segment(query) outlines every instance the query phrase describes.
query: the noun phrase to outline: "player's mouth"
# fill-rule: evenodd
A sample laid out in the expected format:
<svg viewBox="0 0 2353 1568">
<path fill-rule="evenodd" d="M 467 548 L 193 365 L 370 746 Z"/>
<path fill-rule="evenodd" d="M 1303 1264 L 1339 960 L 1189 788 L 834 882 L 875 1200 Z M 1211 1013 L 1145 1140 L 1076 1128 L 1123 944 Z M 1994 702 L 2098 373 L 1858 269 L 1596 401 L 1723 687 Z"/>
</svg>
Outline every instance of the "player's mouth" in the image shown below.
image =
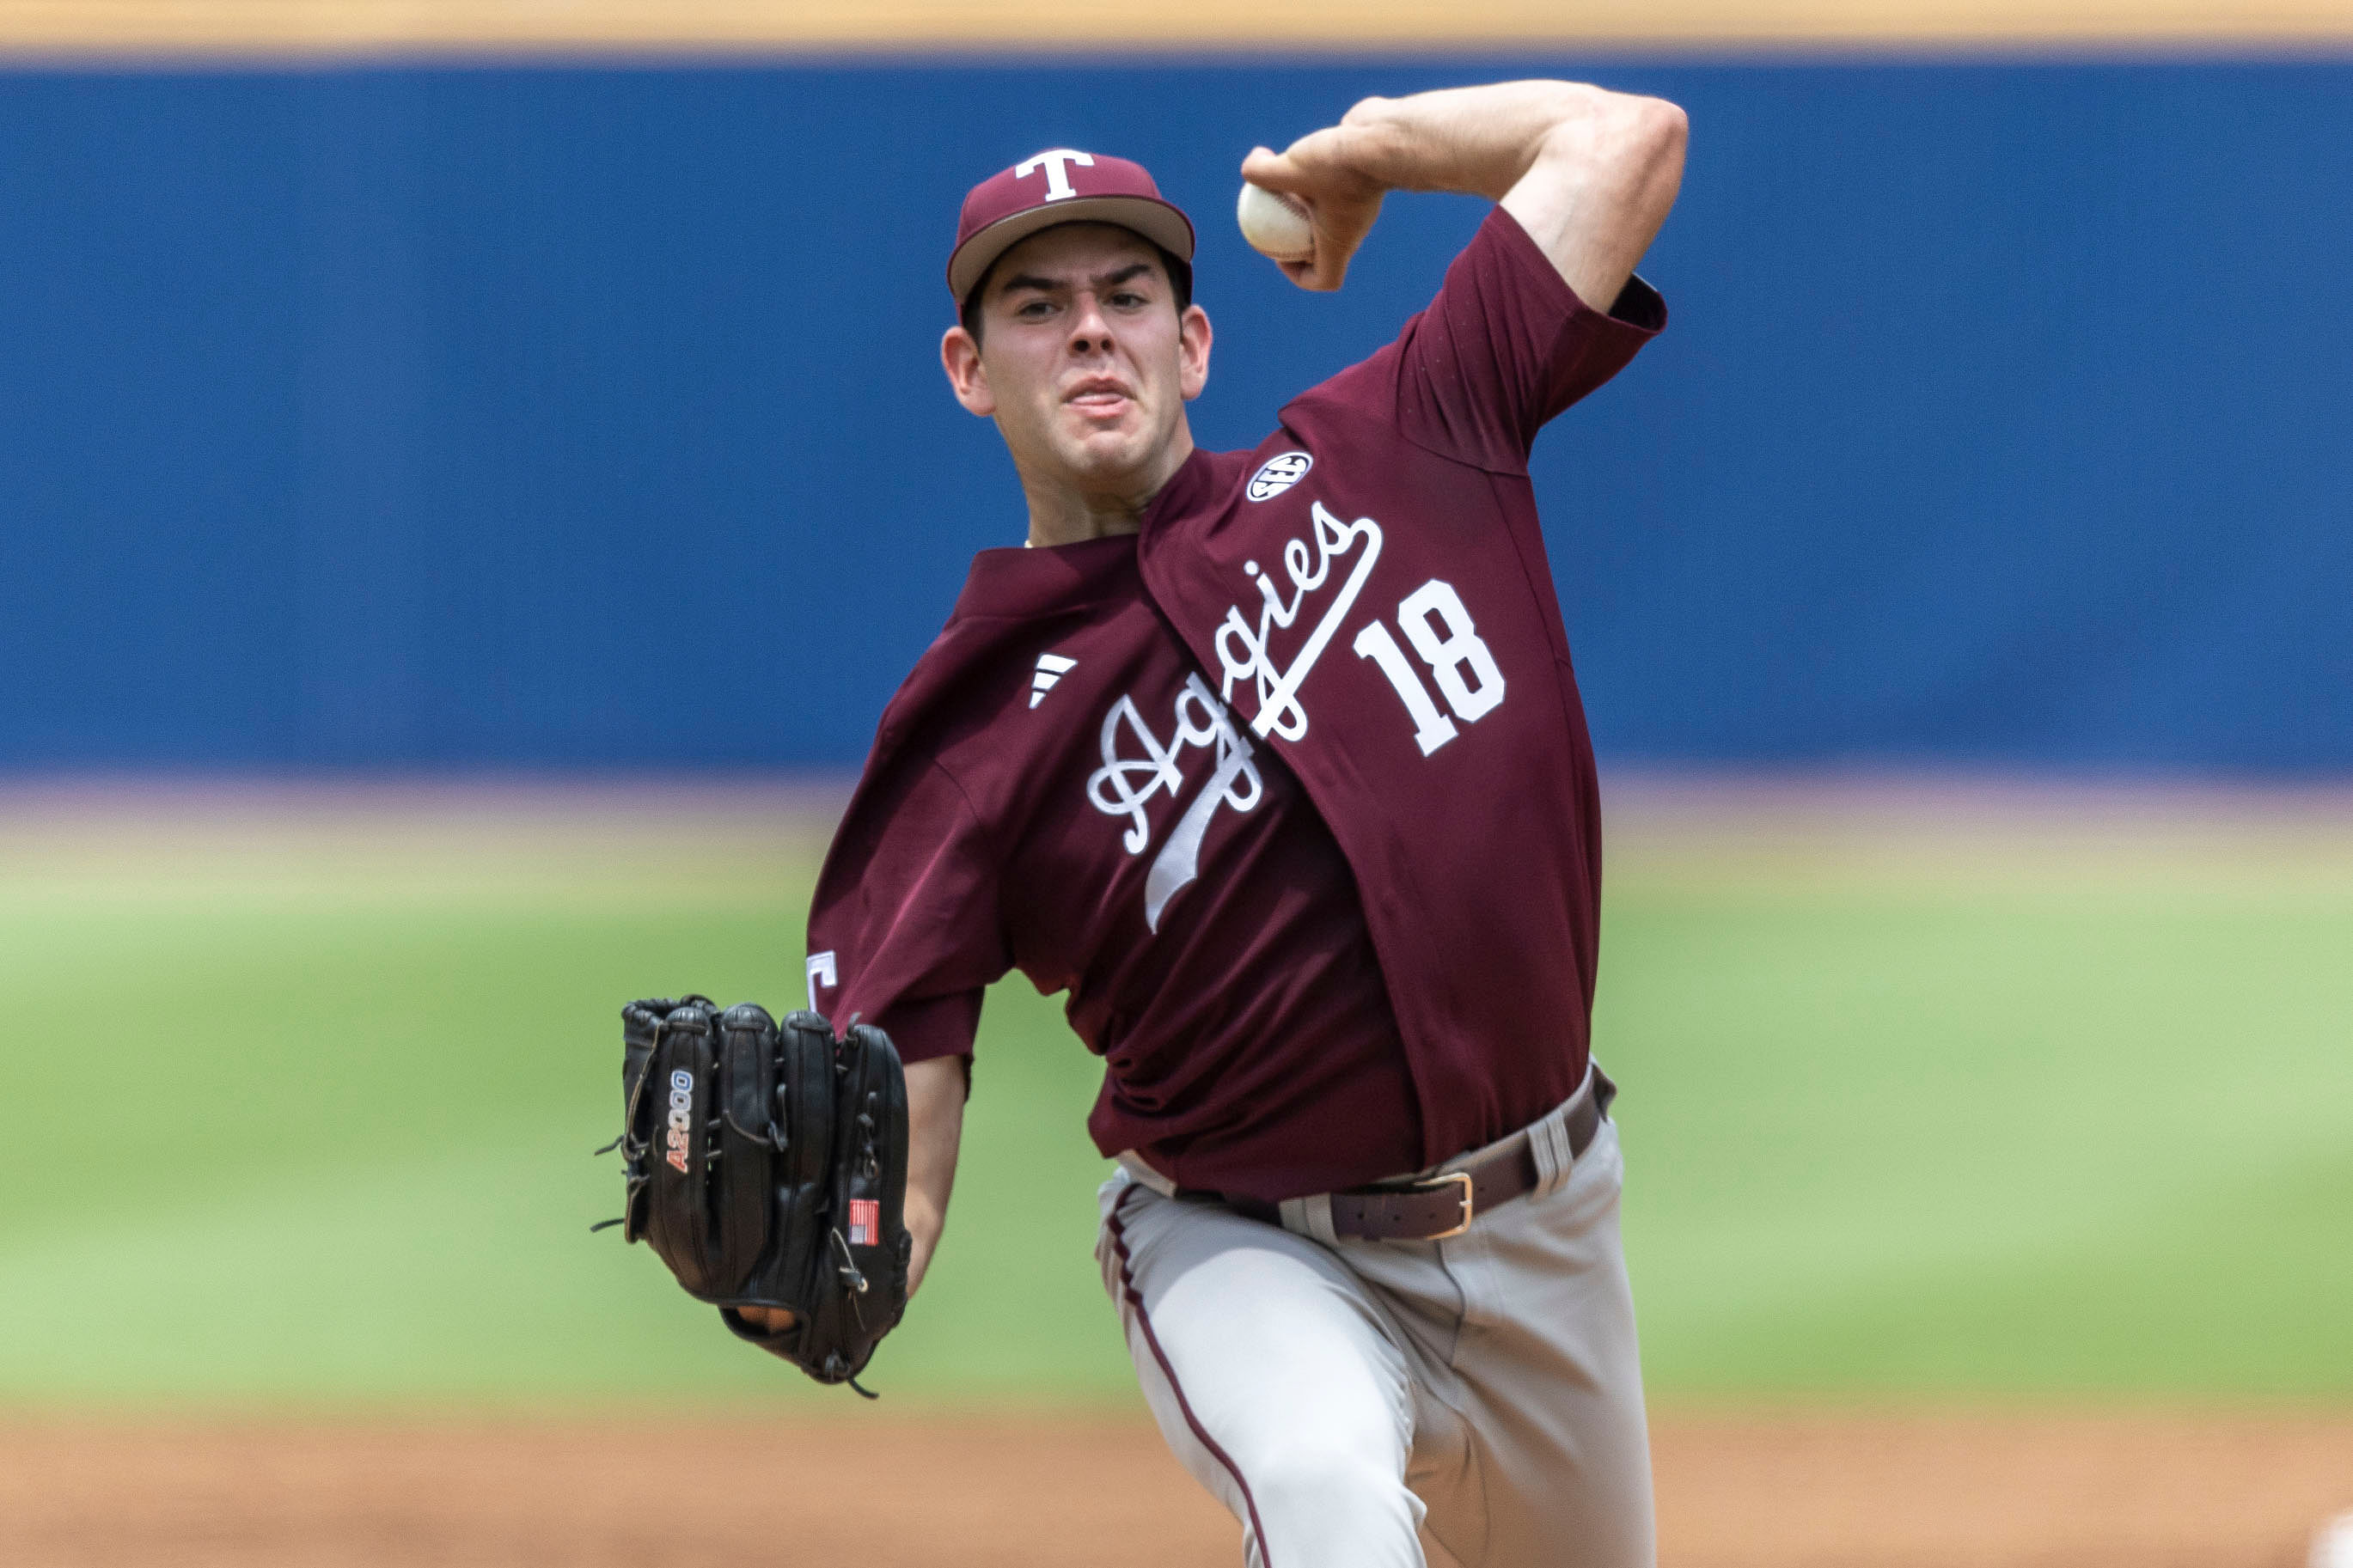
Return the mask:
<svg viewBox="0 0 2353 1568">
<path fill-rule="evenodd" d="M 1090 377 L 1074 384 L 1063 395 L 1063 402 L 1092 418 L 1114 419 L 1124 414 L 1134 402 L 1132 392 L 1125 383 L 1111 377 Z"/>
</svg>

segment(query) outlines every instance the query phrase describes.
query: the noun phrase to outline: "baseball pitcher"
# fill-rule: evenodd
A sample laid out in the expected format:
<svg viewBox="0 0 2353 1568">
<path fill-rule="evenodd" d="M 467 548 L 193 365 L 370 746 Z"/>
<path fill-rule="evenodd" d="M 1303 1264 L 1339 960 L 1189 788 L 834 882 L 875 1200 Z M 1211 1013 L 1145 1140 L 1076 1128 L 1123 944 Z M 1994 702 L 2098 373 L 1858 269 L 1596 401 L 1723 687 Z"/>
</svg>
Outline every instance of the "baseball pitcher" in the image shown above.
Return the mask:
<svg viewBox="0 0 2353 1568">
<path fill-rule="evenodd" d="M 1245 180 L 1293 200 L 1313 241 L 1282 266 L 1303 289 L 1336 289 L 1388 191 L 1468 192 L 1497 204 L 1423 309 L 1366 360 L 1294 397 L 1251 451 L 1197 450 L 1185 410 L 1209 376 L 1212 322 L 1192 296 L 1193 226 L 1139 165 L 1098 151 L 1043 150 L 971 190 L 946 270 L 957 317 L 940 351 L 956 400 L 1002 433 L 1029 507 L 1027 546 L 983 551 L 944 630 L 892 701 L 821 877 L 810 924 L 812 1008 L 881 1029 L 905 1064 L 907 1287 L 918 1287 L 945 1219 L 983 988 L 1012 969 L 1068 999 L 1068 1019 L 1106 1069 L 1089 1130 L 1120 1168 L 1103 1191 L 1099 1258 L 1145 1395 L 1176 1454 L 1235 1514 L 1259 1568 L 1650 1564 L 1654 1544 L 1644 1407 L 1617 1218 L 1621 1166 L 1606 1080 L 1588 1058 L 1601 862 L 1595 769 L 1526 465 L 1538 430 L 1625 365 L 1665 322 L 1661 296 L 1632 274 L 1679 188 L 1685 120 L 1673 105 L 1576 84 L 1519 82 L 1359 102 L 1339 124 L 1244 161 Z M 744 1337 L 782 1346 L 799 1330 L 790 1309 L 741 1306 L 728 1319 Z"/>
</svg>

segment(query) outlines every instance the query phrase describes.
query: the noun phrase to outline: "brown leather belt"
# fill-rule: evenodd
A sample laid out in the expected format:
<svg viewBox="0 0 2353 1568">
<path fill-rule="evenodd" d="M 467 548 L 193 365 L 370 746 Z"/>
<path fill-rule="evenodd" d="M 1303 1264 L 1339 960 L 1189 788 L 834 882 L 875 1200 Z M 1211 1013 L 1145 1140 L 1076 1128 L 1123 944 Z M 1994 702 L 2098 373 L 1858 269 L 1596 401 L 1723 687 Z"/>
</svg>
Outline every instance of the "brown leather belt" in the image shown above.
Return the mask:
<svg viewBox="0 0 2353 1568">
<path fill-rule="evenodd" d="M 1527 1194 L 1538 1184 L 1539 1173 L 1530 1140 L 1524 1131 L 1487 1154 L 1455 1170 L 1409 1181 L 1376 1184 L 1330 1194 L 1334 1234 L 1345 1238 L 1381 1240 L 1438 1240 L 1461 1235 L 1477 1215 Z M 1591 1092 L 1580 1099 L 1566 1119 L 1571 1160 L 1582 1155 L 1589 1146 L 1615 1094 L 1615 1085 L 1596 1067 Z M 1245 1215 L 1280 1224 L 1280 1206 L 1261 1200 L 1181 1189 L 1176 1196 L 1187 1200 L 1219 1202 Z"/>
</svg>

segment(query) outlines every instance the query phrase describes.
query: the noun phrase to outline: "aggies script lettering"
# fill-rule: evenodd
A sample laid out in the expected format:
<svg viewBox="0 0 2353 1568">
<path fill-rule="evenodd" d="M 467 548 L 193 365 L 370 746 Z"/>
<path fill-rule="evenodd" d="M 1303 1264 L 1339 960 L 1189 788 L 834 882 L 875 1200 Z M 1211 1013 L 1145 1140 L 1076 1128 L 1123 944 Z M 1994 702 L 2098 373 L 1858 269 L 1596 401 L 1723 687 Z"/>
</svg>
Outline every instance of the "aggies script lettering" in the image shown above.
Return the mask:
<svg viewBox="0 0 2353 1568">
<path fill-rule="evenodd" d="M 1162 743 L 1130 695 L 1123 695 L 1105 716 L 1101 729 L 1102 766 L 1090 775 L 1086 788 L 1092 804 L 1106 815 L 1131 818 L 1122 844 L 1131 857 L 1142 852 L 1150 842 L 1151 828 L 1145 805 L 1164 789 L 1174 800 L 1185 782 L 1178 757 L 1187 748 L 1215 748 L 1215 767 L 1208 784 L 1182 816 L 1147 873 L 1145 919 L 1154 933 L 1169 898 L 1198 877 L 1199 849 L 1211 817 L 1221 804 L 1248 814 L 1263 799 L 1263 785 L 1251 746 L 1234 727 L 1229 713 L 1197 674 L 1189 674 L 1175 702 L 1175 730 L 1169 743 Z M 1140 759 L 1122 754 L 1123 728 L 1138 741 L 1145 753 Z"/>
<path fill-rule="evenodd" d="M 1253 680 L 1257 711 L 1251 724 L 1253 732 L 1298 742 L 1308 732 L 1308 716 L 1298 697 L 1299 689 L 1354 605 L 1380 554 L 1383 535 L 1378 524 L 1367 517 L 1345 524 L 1319 501 L 1311 504 L 1315 556 L 1311 568 L 1307 541 L 1296 537 L 1284 543 L 1282 562 L 1295 591 L 1287 605 L 1272 578 L 1252 560 L 1243 569 L 1255 584 L 1262 602 L 1254 630 L 1239 605 L 1231 606 L 1215 634 L 1215 646 L 1222 668 L 1221 696 L 1230 702 L 1237 679 Z M 1325 585 L 1335 560 L 1346 554 L 1359 539 L 1365 543 L 1348 575 L 1287 668 L 1278 668 L 1271 652 L 1274 631 L 1293 626 L 1310 595 Z"/>
<path fill-rule="evenodd" d="M 1222 668 L 1221 695 L 1230 702 L 1238 680 L 1249 682 L 1257 706 L 1250 731 L 1296 742 L 1308 734 L 1309 718 L 1299 690 L 1351 611 L 1381 553 L 1384 533 L 1369 516 L 1345 523 L 1318 501 L 1312 503 L 1313 563 L 1307 540 L 1294 537 L 1284 544 L 1282 563 L 1295 592 L 1287 604 L 1271 574 L 1252 560 L 1243 565 L 1262 600 L 1255 628 L 1238 605 L 1230 606 L 1214 633 L 1213 645 Z M 1397 618 L 1456 719 L 1473 722 L 1502 704 L 1507 688 L 1504 675 L 1453 585 L 1433 577 L 1398 602 Z M 1414 739 L 1425 758 L 1459 734 L 1379 616 L 1362 625 L 1350 645 L 1359 658 L 1372 660 L 1390 684 L 1415 726 Z M 1279 665 L 1271 651 L 1275 631 L 1292 628 L 1311 595 L 1326 585 L 1335 562 L 1356 551 L 1349 573 L 1286 668 Z"/>
<path fill-rule="evenodd" d="M 1306 738 L 1311 721 L 1300 689 L 1346 620 L 1382 552 L 1383 531 L 1369 516 L 1345 522 L 1318 501 L 1311 503 L 1312 537 L 1286 541 L 1281 560 L 1293 591 L 1287 600 L 1271 574 L 1251 560 L 1243 568 L 1261 598 L 1254 626 L 1239 605 L 1230 606 L 1213 636 L 1223 679 L 1216 696 L 1195 673 L 1176 698 L 1173 738 L 1164 745 L 1129 694 L 1121 696 L 1102 721 L 1102 765 L 1087 780 L 1090 803 L 1105 815 L 1130 818 L 1122 844 L 1130 856 L 1140 854 L 1152 841 L 1147 804 L 1164 789 L 1174 801 L 1186 783 L 1178 760 L 1188 748 L 1215 749 L 1215 767 L 1208 783 L 1178 821 L 1146 876 L 1145 919 L 1155 933 L 1169 898 L 1198 877 L 1200 848 L 1211 819 L 1220 804 L 1248 814 L 1264 795 L 1250 743 L 1234 727 L 1229 707 L 1238 682 L 1245 683 L 1256 705 L 1250 731 L 1295 742 Z M 1399 602 L 1396 616 L 1456 719 L 1472 722 L 1502 704 L 1506 680 L 1451 584 L 1433 578 Z M 1425 758 L 1459 734 L 1379 616 L 1359 627 L 1351 647 L 1380 669 L 1403 704 Z M 1350 567 L 1287 666 L 1273 653 L 1277 632 L 1291 629 L 1344 559 Z M 1140 744 L 1144 755 L 1131 758 L 1123 749 L 1124 732 Z"/>
</svg>

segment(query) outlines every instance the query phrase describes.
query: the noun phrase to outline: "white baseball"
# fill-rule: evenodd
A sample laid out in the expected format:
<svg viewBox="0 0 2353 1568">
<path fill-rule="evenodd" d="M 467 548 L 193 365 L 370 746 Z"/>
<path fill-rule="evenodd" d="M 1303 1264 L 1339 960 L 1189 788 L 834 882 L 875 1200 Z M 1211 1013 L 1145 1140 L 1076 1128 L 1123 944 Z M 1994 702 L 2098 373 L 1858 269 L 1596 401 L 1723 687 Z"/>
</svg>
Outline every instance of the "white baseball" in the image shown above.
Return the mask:
<svg viewBox="0 0 2353 1568">
<path fill-rule="evenodd" d="M 1238 224 L 1243 237 L 1255 249 L 1276 261 L 1304 261 L 1314 257 L 1315 237 L 1308 207 L 1299 198 L 1247 183 L 1241 186 L 1237 209 Z"/>
<path fill-rule="evenodd" d="M 2348 1512 L 2325 1524 L 2315 1537 L 2309 1559 L 2310 1568 L 2353 1568 L 2353 1512 Z"/>
</svg>

